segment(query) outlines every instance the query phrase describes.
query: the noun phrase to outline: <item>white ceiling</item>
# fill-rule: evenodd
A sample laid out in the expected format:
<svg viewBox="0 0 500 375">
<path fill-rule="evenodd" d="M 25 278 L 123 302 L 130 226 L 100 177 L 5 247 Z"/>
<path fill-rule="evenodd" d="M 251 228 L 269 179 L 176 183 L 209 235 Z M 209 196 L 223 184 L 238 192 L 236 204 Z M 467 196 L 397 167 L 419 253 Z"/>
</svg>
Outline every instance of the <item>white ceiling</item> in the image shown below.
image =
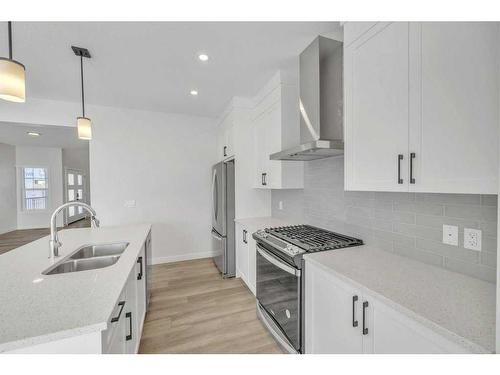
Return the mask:
<svg viewBox="0 0 500 375">
<path fill-rule="evenodd" d="M 89 48 L 93 58 L 84 62 L 86 101 L 92 104 L 208 116 L 218 116 L 232 96 L 253 96 L 279 67 L 290 66 L 304 48 L 319 34 L 326 34 L 339 28 L 338 22 L 207 22 L 59 22 L 13 22 L 13 46 L 14 58 L 26 65 L 27 83 L 27 96 L 68 101 L 80 101 L 79 60 L 69 47 L 73 45 Z M 7 56 L 7 24 L 3 21 L 0 25 L 0 56 Z M 210 59 L 206 64 L 196 59 L 199 52 L 207 53 Z M 195 88 L 199 91 L 198 97 L 193 97 L 188 93 Z"/>
<path fill-rule="evenodd" d="M 25 124 L 17 123 L 13 124 L 4 122 L 0 122 L 0 143 L 8 144 L 18 146 L 47 147 L 70 148 L 81 148 L 88 147 L 88 141 L 78 139 L 76 128 L 64 126 L 42 125 Z M 28 136 L 27 132 L 37 132 L 41 134 L 39 137 Z"/>
</svg>

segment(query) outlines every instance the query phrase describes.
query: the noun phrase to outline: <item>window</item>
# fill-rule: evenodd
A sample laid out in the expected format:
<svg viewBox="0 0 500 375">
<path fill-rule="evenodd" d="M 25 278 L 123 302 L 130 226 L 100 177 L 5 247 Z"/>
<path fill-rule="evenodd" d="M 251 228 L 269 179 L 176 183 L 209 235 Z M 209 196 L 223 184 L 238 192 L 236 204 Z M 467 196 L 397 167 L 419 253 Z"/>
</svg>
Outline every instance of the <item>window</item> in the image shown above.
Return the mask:
<svg viewBox="0 0 500 375">
<path fill-rule="evenodd" d="M 23 190 L 23 201 L 24 209 L 29 211 L 34 210 L 44 210 L 48 208 L 48 174 L 46 168 L 22 168 Z"/>
</svg>

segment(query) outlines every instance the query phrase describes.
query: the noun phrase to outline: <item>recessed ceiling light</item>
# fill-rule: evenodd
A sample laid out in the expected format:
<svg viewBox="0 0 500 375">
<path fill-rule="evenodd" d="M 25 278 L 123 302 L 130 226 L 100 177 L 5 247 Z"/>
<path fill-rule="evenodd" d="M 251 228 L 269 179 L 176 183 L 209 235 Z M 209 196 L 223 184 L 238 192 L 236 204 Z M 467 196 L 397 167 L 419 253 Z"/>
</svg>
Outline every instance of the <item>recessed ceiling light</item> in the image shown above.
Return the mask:
<svg viewBox="0 0 500 375">
<path fill-rule="evenodd" d="M 204 61 L 208 61 L 209 58 L 208 55 L 204 54 L 199 54 L 198 58 L 200 59 L 198 60 Z"/>
<path fill-rule="evenodd" d="M 192 96 L 197 96 L 198 95 L 198 91 L 196 90 L 191 90 L 190 93 Z"/>
<path fill-rule="evenodd" d="M 41 135 L 40 133 L 36 132 L 28 132 L 26 133 L 30 136 L 37 137 Z"/>
</svg>

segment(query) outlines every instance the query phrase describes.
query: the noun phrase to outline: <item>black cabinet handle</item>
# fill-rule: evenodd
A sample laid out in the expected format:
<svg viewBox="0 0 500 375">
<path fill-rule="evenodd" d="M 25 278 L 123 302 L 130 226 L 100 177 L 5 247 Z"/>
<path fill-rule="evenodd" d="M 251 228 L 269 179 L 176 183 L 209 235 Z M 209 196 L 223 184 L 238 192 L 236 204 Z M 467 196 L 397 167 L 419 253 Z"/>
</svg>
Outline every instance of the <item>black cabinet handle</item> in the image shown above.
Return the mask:
<svg viewBox="0 0 500 375">
<path fill-rule="evenodd" d="M 142 256 L 137 259 L 137 263 L 141 264 L 140 265 L 140 272 L 137 276 L 137 280 L 141 280 L 143 276 L 143 258 Z"/>
<path fill-rule="evenodd" d="M 243 230 L 243 241 L 246 245 L 247 241 L 247 230 Z"/>
<path fill-rule="evenodd" d="M 400 154 L 398 156 L 398 184 L 403 184 L 403 179 L 401 177 L 401 161 L 403 160 L 403 156 L 404 155 Z"/>
<path fill-rule="evenodd" d="M 132 312 L 127 312 L 126 314 L 126 318 L 129 318 L 129 335 L 126 335 L 126 341 L 128 341 L 132 340 Z"/>
<path fill-rule="evenodd" d="M 358 322 L 355 318 L 355 307 L 356 303 L 358 300 L 358 296 L 356 295 L 352 297 L 352 325 L 353 327 L 357 327 L 358 326 Z"/>
<path fill-rule="evenodd" d="M 262 173 L 262 185 L 265 186 L 267 185 L 266 176 L 267 178 L 267 173 Z"/>
<path fill-rule="evenodd" d="M 227 155 L 227 146 L 224 146 L 223 149 L 223 156 L 226 157 Z"/>
<path fill-rule="evenodd" d="M 120 318 L 123 310 L 124 309 L 125 301 L 120 301 L 118 304 L 119 307 L 120 305 L 120 309 L 119 312 L 117 316 L 112 318 L 111 321 L 113 323 L 119 321 Z"/>
<path fill-rule="evenodd" d="M 363 314 L 362 318 L 363 328 L 363 335 L 367 335 L 368 333 L 368 329 L 366 326 L 366 308 L 369 306 L 368 301 L 364 301 L 363 304 Z"/>
<path fill-rule="evenodd" d="M 410 153 L 410 184 L 415 184 L 415 178 L 413 176 L 413 159 L 415 159 L 416 155 L 415 153 Z"/>
</svg>

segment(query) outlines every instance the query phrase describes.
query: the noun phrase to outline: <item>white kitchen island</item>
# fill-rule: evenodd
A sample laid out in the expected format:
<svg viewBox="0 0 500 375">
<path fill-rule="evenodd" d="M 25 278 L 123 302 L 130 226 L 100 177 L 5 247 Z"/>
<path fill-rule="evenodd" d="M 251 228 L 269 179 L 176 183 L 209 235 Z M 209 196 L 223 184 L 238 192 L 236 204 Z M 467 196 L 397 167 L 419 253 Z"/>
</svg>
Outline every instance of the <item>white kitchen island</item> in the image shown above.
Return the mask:
<svg viewBox="0 0 500 375">
<path fill-rule="evenodd" d="M 48 236 L 20 247 L 0 256 L 0 352 L 21 353 L 137 353 L 146 309 L 146 243 L 149 239 L 151 226 L 147 224 L 125 226 L 60 230 L 59 238 L 63 245 L 59 249 L 59 257 L 54 260 L 49 259 L 49 240 Z M 41 274 L 56 263 L 67 258 L 83 245 L 116 243 L 127 242 L 128 246 L 114 265 L 98 269 L 49 275 Z"/>
</svg>

